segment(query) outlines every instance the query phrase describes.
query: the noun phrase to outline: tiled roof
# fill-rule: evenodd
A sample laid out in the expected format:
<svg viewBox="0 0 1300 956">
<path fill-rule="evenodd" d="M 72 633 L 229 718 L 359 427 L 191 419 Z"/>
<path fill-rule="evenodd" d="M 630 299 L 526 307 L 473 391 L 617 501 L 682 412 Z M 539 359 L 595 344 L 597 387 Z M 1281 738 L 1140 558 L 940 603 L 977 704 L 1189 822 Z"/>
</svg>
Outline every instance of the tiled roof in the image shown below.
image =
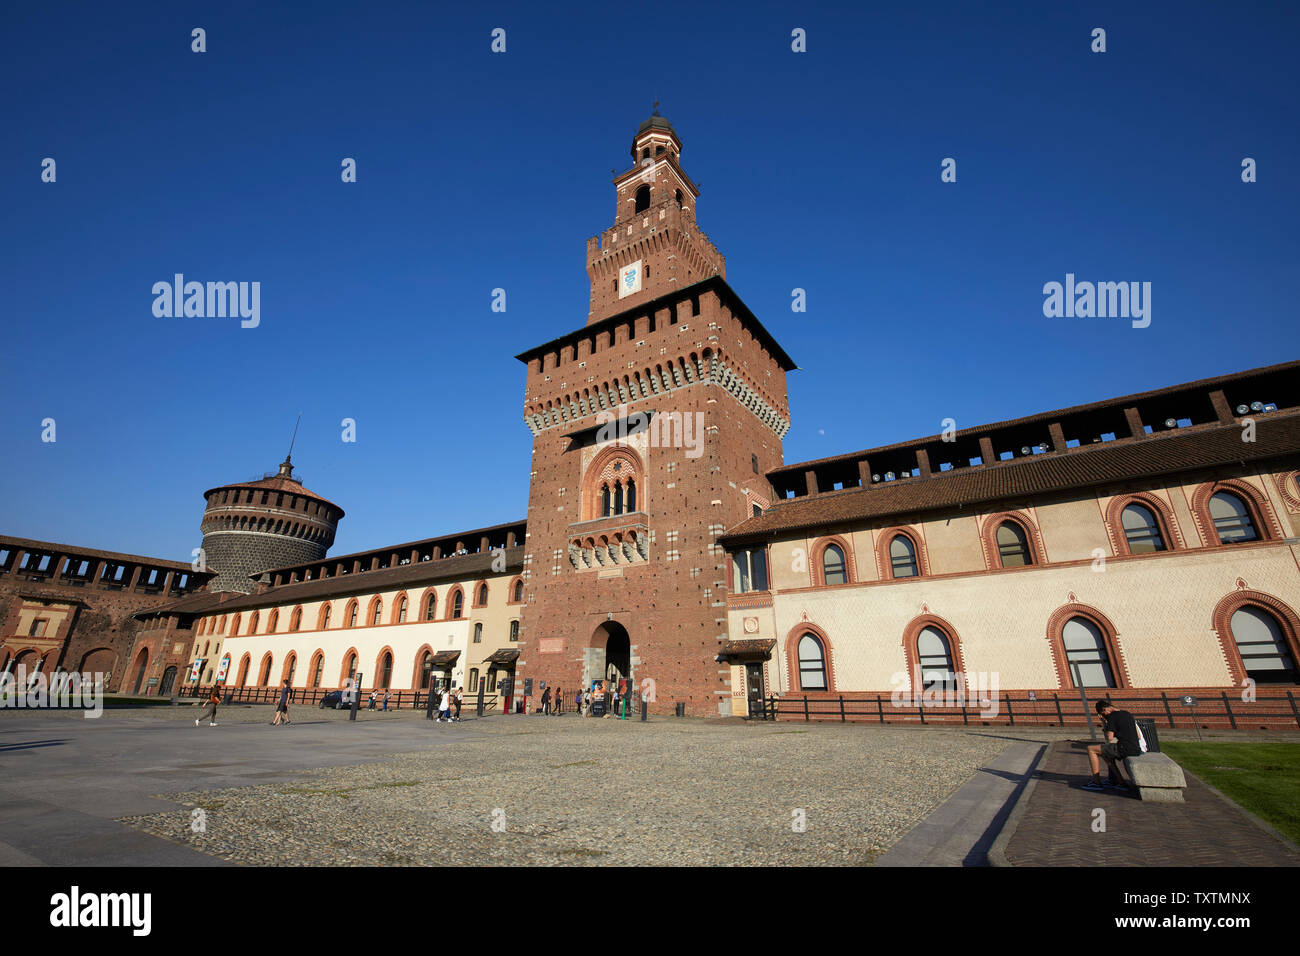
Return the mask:
<svg viewBox="0 0 1300 956">
<path fill-rule="evenodd" d="M 288 493 L 312 498 L 329 505 L 337 510 L 342 511 L 341 507 L 313 492 L 307 489 L 296 480 L 277 476 L 272 476 L 266 478 L 245 482 L 234 482 L 208 489 L 204 494 L 205 498 L 214 492 L 229 489 L 256 489 Z"/>
<path fill-rule="evenodd" d="M 492 571 L 493 556 L 491 552 L 449 557 L 370 571 L 364 571 L 283 585 L 260 594 L 243 595 L 221 603 L 221 611 L 267 607 L 333 597 L 342 597 L 403 587 L 425 585 L 444 580 L 453 580 L 514 572 L 522 568 L 523 546 L 505 549 L 505 572 Z"/>
<path fill-rule="evenodd" d="M 520 520 L 464 531 L 460 531 L 393 545 L 385 545 L 346 554 L 331 556 L 318 560 L 267 569 L 264 573 L 273 573 L 327 566 L 369 556 L 379 553 L 398 553 L 430 546 L 437 542 L 458 539 L 469 541 L 486 534 L 508 529 L 517 528 L 523 530 L 526 526 L 526 520 Z"/>
<path fill-rule="evenodd" d="M 946 508 L 980 506 L 990 502 L 1089 487 L 1108 482 L 1152 477 L 1210 466 L 1269 459 L 1300 452 L 1300 413 L 1279 413 L 1257 417 L 1255 442 L 1244 442 L 1242 428 L 1238 424 L 1210 425 L 1153 434 L 1145 438 L 1122 440 L 981 466 L 937 473 L 928 478 L 912 478 L 781 501 L 760 516 L 747 519 L 718 539 L 725 546 L 798 529 L 836 526 Z"/>
<path fill-rule="evenodd" d="M 137 618 L 166 614 L 200 614 L 225 603 L 230 603 L 229 592 L 212 592 L 204 590 L 187 596 L 169 604 L 138 611 L 129 616 Z"/>
<path fill-rule="evenodd" d="M 983 435 L 993 431 L 1055 421 L 1063 418 L 1105 409 L 1121 408 L 1134 405 L 1156 398 L 1183 393 L 1207 391 L 1223 385 L 1248 381 L 1257 377 L 1292 372 L 1300 378 L 1300 360 L 1289 362 L 1199 380 L 1085 404 L 1038 413 L 1020 418 L 974 426 L 959 430 L 952 437 L 959 439 L 969 436 Z M 877 454 L 942 441 L 942 434 L 924 437 L 835 456 L 787 464 L 767 472 L 769 477 L 801 472 L 829 464 L 854 461 Z"/>
</svg>

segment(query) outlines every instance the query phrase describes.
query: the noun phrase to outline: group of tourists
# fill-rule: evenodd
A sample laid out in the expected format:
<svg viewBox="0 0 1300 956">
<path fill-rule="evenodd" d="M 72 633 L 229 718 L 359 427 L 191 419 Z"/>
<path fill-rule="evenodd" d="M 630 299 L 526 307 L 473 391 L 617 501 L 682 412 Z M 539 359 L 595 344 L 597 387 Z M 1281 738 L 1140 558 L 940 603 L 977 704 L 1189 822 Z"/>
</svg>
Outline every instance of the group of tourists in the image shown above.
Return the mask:
<svg viewBox="0 0 1300 956">
<path fill-rule="evenodd" d="M 591 717 L 594 711 L 600 711 L 604 718 L 617 717 L 626 719 L 630 698 L 630 685 L 627 679 L 595 681 L 586 689 L 580 688 L 574 692 L 572 700 L 574 710 L 582 716 Z M 563 713 L 566 698 L 561 687 L 557 686 L 553 689 L 547 686 L 543 689 L 540 712 L 545 715 L 557 715 Z"/>
<path fill-rule="evenodd" d="M 430 691 L 434 696 L 438 716 L 436 718 L 436 722 L 457 722 L 461 720 L 461 712 L 463 704 L 463 687 L 452 688 L 448 685 L 444 685 L 440 691 L 436 686 Z"/>
</svg>

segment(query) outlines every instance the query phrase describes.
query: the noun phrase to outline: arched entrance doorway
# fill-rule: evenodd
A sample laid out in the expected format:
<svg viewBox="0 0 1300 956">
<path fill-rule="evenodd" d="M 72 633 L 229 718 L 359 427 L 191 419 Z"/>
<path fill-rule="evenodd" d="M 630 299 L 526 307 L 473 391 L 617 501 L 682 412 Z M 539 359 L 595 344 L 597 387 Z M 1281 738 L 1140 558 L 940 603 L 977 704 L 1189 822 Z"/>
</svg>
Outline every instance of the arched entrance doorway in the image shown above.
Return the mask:
<svg viewBox="0 0 1300 956">
<path fill-rule="evenodd" d="M 148 653 L 147 649 L 142 649 L 136 660 L 136 672 L 133 687 L 133 694 L 139 694 L 144 681 L 146 671 L 148 662 Z"/>
<path fill-rule="evenodd" d="M 625 627 L 617 621 L 608 621 L 601 624 L 596 630 L 591 643 L 592 655 L 591 679 L 596 680 L 618 681 L 631 678 L 631 664 L 630 637 Z"/>
</svg>

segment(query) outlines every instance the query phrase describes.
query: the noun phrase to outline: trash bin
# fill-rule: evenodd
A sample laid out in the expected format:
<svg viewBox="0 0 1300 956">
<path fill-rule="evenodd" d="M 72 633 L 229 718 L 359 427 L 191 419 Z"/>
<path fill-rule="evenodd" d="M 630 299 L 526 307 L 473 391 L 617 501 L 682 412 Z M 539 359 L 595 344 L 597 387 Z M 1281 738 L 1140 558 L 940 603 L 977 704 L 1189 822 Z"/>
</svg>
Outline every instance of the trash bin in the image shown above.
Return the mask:
<svg viewBox="0 0 1300 956">
<path fill-rule="evenodd" d="M 1157 725 L 1155 719 L 1151 718 L 1135 718 L 1135 722 L 1147 744 L 1147 752 L 1152 753 L 1161 752 L 1157 729 Z"/>
</svg>

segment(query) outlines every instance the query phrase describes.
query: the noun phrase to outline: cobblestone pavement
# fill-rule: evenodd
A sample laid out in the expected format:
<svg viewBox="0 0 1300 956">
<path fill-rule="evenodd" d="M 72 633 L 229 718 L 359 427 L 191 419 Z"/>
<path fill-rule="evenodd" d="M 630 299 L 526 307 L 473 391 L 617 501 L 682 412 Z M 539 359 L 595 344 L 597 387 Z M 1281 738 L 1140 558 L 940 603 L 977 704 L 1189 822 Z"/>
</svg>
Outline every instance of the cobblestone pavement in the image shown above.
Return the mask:
<svg viewBox="0 0 1300 956">
<path fill-rule="evenodd" d="M 515 864 L 870 864 L 1013 740 L 1008 735 L 893 727 L 769 724 L 663 718 L 646 722 L 576 718 L 489 718 L 450 726 L 429 723 L 408 712 L 394 719 L 417 725 L 439 744 L 435 750 L 387 755 L 371 763 L 287 774 L 283 781 L 232 789 L 160 794 L 205 814 L 204 832 L 193 832 L 191 809 L 123 818 L 124 823 L 233 862 L 262 865 L 391 864 L 432 865 Z M 293 726 L 271 731 L 292 740 Z"/>
</svg>

